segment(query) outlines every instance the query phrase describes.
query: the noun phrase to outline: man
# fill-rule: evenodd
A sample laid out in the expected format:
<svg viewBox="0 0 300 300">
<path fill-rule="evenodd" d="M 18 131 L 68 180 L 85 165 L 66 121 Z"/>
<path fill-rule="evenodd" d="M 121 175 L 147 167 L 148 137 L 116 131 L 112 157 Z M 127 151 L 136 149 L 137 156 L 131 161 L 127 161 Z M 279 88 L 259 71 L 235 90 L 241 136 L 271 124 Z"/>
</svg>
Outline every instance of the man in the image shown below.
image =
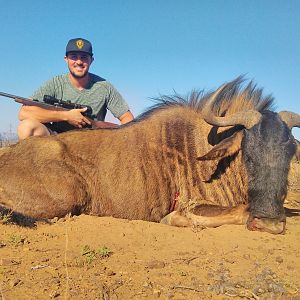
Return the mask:
<svg viewBox="0 0 300 300">
<path fill-rule="evenodd" d="M 127 104 L 117 90 L 108 82 L 104 79 L 96 75 L 89 73 L 89 69 L 94 59 L 91 43 L 83 38 L 76 38 L 69 41 L 66 47 L 66 53 L 64 59 L 67 64 L 69 69 L 69 73 L 57 76 L 49 80 L 34 93 L 31 98 L 43 101 L 44 95 L 48 95 L 60 100 L 72 102 L 90 106 L 96 116 L 97 120 L 103 121 L 108 108 L 114 116 L 120 120 L 122 125 L 133 120 L 133 116 Z M 30 136 L 46 136 L 52 134 L 66 131 L 68 127 L 82 128 L 91 125 L 91 120 L 82 114 L 87 108 L 66 110 L 48 109 L 35 106 L 22 106 L 19 113 L 20 124 L 18 128 L 18 134 L 20 141 Z"/>
</svg>

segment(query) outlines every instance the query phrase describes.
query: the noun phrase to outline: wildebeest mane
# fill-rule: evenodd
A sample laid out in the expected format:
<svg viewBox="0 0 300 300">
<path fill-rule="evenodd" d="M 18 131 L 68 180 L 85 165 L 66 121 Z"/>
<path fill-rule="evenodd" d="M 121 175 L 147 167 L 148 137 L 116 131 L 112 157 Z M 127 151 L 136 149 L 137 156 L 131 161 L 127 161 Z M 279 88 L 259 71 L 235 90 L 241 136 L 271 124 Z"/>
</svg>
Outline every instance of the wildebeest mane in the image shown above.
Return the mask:
<svg viewBox="0 0 300 300">
<path fill-rule="evenodd" d="M 213 113 L 219 116 L 224 116 L 227 114 L 231 114 L 240 111 L 252 109 L 261 112 L 265 110 L 274 110 L 274 99 L 272 95 L 263 96 L 263 88 L 257 88 L 256 84 L 251 81 L 245 86 L 242 84 L 246 81 L 243 76 L 239 76 L 238 78 L 224 85 L 224 88 L 218 96 L 213 107 Z M 158 111 L 168 109 L 174 107 L 179 107 L 188 108 L 200 113 L 208 99 L 212 96 L 215 91 L 206 92 L 203 90 L 194 90 L 185 96 L 182 96 L 174 91 L 174 95 L 162 95 L 156 98 L 151 98 L 154 104 L 134 120 L 139 121 L 144 120 Z"/>
</svg>

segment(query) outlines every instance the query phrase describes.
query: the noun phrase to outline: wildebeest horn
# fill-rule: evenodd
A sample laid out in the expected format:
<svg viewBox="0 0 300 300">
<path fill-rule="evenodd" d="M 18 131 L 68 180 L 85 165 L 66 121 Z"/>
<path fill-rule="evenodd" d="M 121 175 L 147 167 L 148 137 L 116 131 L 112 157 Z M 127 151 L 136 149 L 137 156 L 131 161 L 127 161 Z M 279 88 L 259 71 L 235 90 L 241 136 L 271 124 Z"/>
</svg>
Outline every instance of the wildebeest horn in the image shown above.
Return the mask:
<svg viewBox="0 0 300 300">
<path fill-rule="evenodd" d="M 219 88 L 209 97 L 207 101 L 204 105 L 204 107 L 202 111 L 202 115 L 205 121 L 211 125 L 223 127 L 237 125 L 242 125 L 248 129 L 252 127 L 259 122 L 261 117 L 261 113 L 255 110 L 241 111 L 229 116 L 221 117 L 217 116 L 213 114 L 213 106 L 219 95 L 227 88 L 228 88 L 228 84 L 224 84 Z"/>
<path fill-rule="evenodd" d="M 288 126 L 291 130 L 294 127 L 300 127 L 300 115 L 296 113 L 287 111 L 282 111 L 278 113 L 280 117 Z"/>
</svg>

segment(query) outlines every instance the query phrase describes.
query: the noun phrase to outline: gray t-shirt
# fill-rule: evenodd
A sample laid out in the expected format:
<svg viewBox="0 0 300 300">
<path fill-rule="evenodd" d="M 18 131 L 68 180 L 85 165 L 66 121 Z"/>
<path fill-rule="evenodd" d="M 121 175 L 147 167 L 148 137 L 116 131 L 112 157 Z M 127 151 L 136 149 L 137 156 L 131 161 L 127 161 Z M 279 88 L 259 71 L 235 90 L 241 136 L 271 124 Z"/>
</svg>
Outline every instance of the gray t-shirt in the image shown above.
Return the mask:
<svg viewBox="0 0 300 300">
<path fill-rule="evenodd" d="M 113 85 L 104 79 L 94 74 L 89 73 L 90 77 L 90 82 L 89 86 L 82 90 L 76 89 L 71 83 L 69 79 L 69 75 L 67 74 L 56 76 L 43 84 L 38 90 L 34 92 L 31 98 L 43 101 L 44 94 L 54 97 L 59 100 L 68 101 L 68 100 L 74 103 L 91 106 L 94 115 L 96 115 L 97 120 L 104 121 L 107 110 L 108 109 L 117 119 L 129 110 L 129 107 L 118 91 L 113 86 Z"/>
</svg>

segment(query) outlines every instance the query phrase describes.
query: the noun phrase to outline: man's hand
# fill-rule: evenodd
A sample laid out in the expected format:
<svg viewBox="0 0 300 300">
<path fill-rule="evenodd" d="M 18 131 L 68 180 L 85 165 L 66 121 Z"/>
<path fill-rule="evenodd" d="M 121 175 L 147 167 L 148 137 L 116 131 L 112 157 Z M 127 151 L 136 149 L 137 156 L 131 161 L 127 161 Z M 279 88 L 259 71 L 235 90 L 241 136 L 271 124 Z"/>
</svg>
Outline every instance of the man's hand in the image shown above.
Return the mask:
<svg viewBox="0 0 300 300">
<path fill-rule="evenodd" d="M 66 120 L 68 123 L 78 128 L 82 128 L 86 126 L 87 125 L 91 125 L 91 120 L 90 120 L 81 113 L 83 113 L 88 109 L 86 108 L 83 108 L 79 109 L 73 109 L 65 112 Z"/>
</svg>

